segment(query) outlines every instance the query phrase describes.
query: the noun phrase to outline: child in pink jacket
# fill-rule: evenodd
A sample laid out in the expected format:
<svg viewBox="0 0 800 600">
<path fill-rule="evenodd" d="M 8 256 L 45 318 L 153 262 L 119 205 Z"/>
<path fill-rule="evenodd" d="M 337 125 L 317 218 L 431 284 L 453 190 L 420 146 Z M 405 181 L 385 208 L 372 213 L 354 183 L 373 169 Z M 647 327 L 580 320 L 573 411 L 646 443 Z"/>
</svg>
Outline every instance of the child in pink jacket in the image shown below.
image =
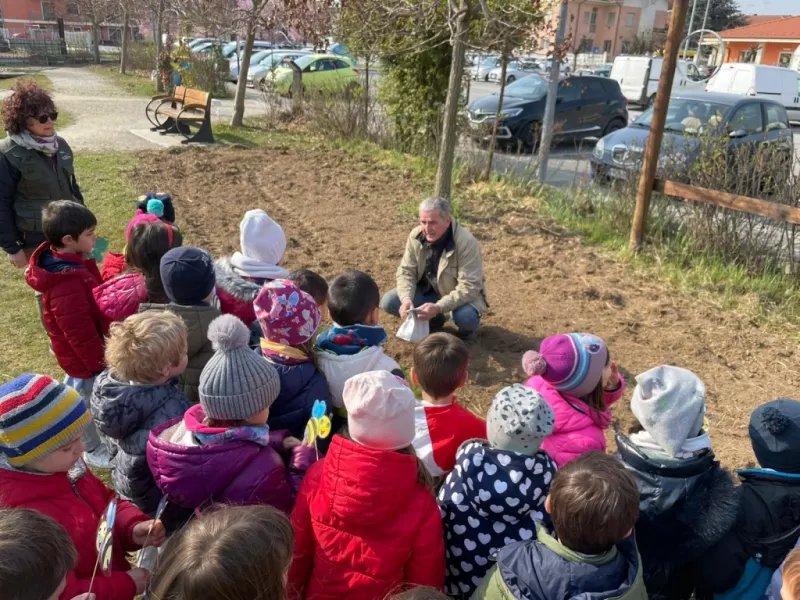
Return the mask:
<svg viewBox="0 0 800 600">
<path fill-rule="evenodd" d="M 524 370 L 529 377 L 525 385 L 538 391 L 552 408 L 555 415 L 555 424 L 552 434 L 543 441 L 542 448 L 552 456 L 559 467 L 587 452 L 594 450 L 606 452 L 604 431 L 611 422 L 610 406 L 624 395 L 625 381 L 619 375 L 616 363 L 610 360 L 610 354 L 604 341 L 596 336 L 584 333 L 570 333 L 548 337 L 542 341 L 539 352 L 527 351 L 522 360 Z"/>
</svg>

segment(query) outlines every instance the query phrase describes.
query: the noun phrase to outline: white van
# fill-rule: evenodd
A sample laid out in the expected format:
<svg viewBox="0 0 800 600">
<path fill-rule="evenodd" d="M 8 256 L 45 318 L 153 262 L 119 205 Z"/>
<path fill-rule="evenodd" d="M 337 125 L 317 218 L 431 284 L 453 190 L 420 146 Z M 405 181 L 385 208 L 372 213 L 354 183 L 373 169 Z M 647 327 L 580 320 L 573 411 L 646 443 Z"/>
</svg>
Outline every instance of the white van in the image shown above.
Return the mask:
<svg viewBox="0 0 800 600">
<path fill-rule="evenodd" d="M 706 91 L 758 97 L 769 99 L 779 102 L 786 108 L 790 121 L 800 122 L 800 74 L 796 71 L 781 67 L 740 63 L 725 63 L 719 69 L 707 83 Z"/>
<path fill-rule="evenodd" d="M 631 103 L 647 106 L 654 102 L 664 59 L 638 56 L 620 56 L 615 59 L 611 70 L 610 77 L 619 83 L 623 94 Z M 674 93 L 689 91 L 703 91 L 705 84 L 695 64 L 680 59 L 676 68 L 672 89 Z"/>
</svg>

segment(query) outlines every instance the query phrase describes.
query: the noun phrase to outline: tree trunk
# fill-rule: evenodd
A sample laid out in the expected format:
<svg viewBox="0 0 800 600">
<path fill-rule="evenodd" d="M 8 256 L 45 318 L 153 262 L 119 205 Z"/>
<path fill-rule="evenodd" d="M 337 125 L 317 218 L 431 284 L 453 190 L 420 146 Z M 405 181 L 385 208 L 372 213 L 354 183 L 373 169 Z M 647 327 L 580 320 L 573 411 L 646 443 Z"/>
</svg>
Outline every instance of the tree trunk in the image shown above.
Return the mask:
<svg viewBox="0 0 800 600">
<path fill-rule="evenodd" d="M 461 90 L 462 77 L 469 23 L 469 8 L 466 0 L 460 0 L 452 51 L 452 59 L 447 96 L 444 108 L 444 116 L 438 165 L 435 184 L 435 194 L 440 197 L 449 199 L 451 194 L 455 149 L 457 142 L 457 120 Z"/>
<path fill-rule="evenodd" d="M 365 74 L 364 97 L 364 131 L 365 135 L 369 135 L 370 102 L 370 56 L 368 53 L 365 58 Z"/>
<path fill-rule="evenodd" d="M 302 108 L 303 93 L 302 76 L 302 72 L 298 65 L 294 61 L 290 61 L 288 65 L 292 70 L 292 84 L 291 88 L 292 110 L 293 113 L 298 113 Z"/>
<path fill-rule="evenodd" d="M 123 25 L 122 40 L 120 54 L 120 62 L 119 71 L 122 75 L 126 73 L 128 54 L 128 41 L 129 34 L 130 16 L 127 2 L 123 0 L 122 4 L 123 10 Z"/>
<path fill-rule="evenodd" d="M 163 50 L 163 39 L 162 35 L 163 25 L 164 0 L 160 0 L 156 12 L 156 18 L 154 32 L 156 51 L 156 86 L 157 92 L 162 93 L 165 91 L 165 87 L 160 67 L 161 54 Z"/>
<path fill-rule="evenodd" d="M 501 59 L 501 76 L 500 89 L 498 101 L 488 153 L 487 167 L 484 175 L 485 179 L 489 179 L 491 175 L 493 161 L 497 135 L 502 112 L 502 106 L 504 98 L 506 83 L 508 59 L 508 52 L 504 49 Z"/>
<path fill-rule="evenodd" d="M 92 30 L 93 41 L 94 63 L 98 65 L 100 64 L 99 33 L 99 25 L 95 17 L 93 15 L 91 24 Z"/>
<path fill-rule="evenodd" d="M 248 25 L 246 41 L 244 46 L 239 74 L 234 105 L 234 109 L 230 124 L 233 127 L 242 126 L 245 108 L 245 101 L 247 77 L 249 69 L 249 65 L 255 38 L 255 18 Z"/>
</svg>

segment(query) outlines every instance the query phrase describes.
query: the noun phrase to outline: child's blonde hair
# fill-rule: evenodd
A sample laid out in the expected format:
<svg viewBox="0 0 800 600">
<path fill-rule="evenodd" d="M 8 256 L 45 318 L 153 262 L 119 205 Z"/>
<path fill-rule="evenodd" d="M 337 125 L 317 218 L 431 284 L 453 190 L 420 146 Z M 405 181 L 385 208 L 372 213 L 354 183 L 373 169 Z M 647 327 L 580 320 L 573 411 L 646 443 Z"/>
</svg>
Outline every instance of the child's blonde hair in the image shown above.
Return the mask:
<svg viewBox="0 0 800 600">
<path fill-rule="evenodd" d="M 792 600 L 800 600 L 800 548 L 794 548 L 788 555 L 783 564 L 782 586 L 787 589 Z M 786 598 L 786 593 L 781 595 Z"/>
<path fill-rule="evenodd" d="M 181 318 L 168 311 L 152 311 L 133 315 L 121 322 L 112 324 L 105 349 L 105 360 L 114 375 L 120 379 L 143 383 L 154 383 L 160 380 L 164 369 L 179 364 L 187 351 L 187 328 Z"/>
<path fill-rule="evenodd" d="M 156 600 L 282 600 L 286 597 L 285 575 L 291 563 L 293 548 L 293 530 L 289 521 L 280 511 L 268 506 L 249 506 L 245 507 L 222 507 L 190 522 L 182 531 L 171 538 L 162 552 L 150 585 L 150 596 Z"/>
</svg>

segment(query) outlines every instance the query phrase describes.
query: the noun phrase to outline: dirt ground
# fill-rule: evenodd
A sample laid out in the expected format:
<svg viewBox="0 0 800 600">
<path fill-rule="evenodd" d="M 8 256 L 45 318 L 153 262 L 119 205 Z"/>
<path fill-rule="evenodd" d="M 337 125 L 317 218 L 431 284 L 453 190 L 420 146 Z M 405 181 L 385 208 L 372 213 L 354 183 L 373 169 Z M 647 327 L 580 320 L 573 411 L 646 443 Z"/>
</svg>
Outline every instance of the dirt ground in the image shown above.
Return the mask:
<svg viewBox="0 0 800 600">
<path fill-rule="evenodd" d="M 654 279 L 632 274 L 625 266 L 539 218 L 533 209 L 470 206 L 464 224 L 481 242 L 491 309 L 472 348 L 469 384 L 458 394 L 462 402 L 483 416 L 496 390 L 524 378 L 520 363 L 523 351 L 536 348 L 542 337 L 562 332 L 587 331 L 604 337 L 628 382 L 628 392 L 612 411 L 625 432 L 635 421 L 628 407 L 636 374 L 659 364 L 673 364 L 694 370 L 707 384 L 711 439 L 718 457 L 726 467 L 740 468 L 754 463 L 746 429 L 750 413 L 758 404 L 780 397 L 800 397 L 800 355 L 792 343 L 760 329 L 756 323 L 675 292 Z M 285 264 L 291 268 L 311 268 L 329 279 L 348 267 L 370 272 L 384 292 L 394 286 L 394 274 L 415 219 L 399 206 L 423 198 L 427 191 L 409 175 L 365 159 L 327 150 L 259 149 L 230 148 L 222 150 L 192 150 L 142 155 L 139 169 L 132 175 L 139 189 L 169 190 L 174 196 L 179 223 L 186 229 L 188 243 L 209 249 L 216 257 L 238 248 L 238 223 L 246 209 L 261 207 L 282 225 L 290 241 Z M 393 337 L 400 320 L 384 315 L 383 322 L 391 336 L 386 351 L 406 367 L 410 365 L 411 346 Z"/>
</svg>

